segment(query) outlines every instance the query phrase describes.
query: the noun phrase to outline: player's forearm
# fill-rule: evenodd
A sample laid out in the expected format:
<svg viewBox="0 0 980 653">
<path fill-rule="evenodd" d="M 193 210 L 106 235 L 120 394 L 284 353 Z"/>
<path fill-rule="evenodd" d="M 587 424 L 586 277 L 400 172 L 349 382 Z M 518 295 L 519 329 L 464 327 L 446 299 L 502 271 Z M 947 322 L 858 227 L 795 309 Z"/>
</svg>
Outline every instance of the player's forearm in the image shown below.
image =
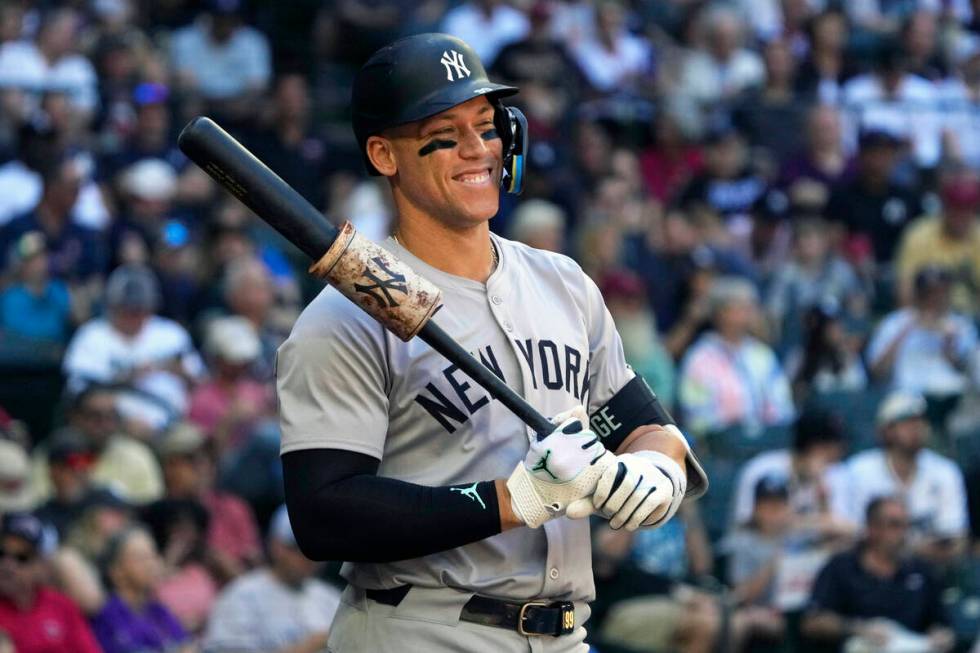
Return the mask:
<svg viewBox="0 0 980 653">
<path fill-rule="evenodd" d="M 637 429 L 626 438 L 616 451 L 617 454 L 630 453 L 635 453 L 639 451 L 657 451 L 666 455 L 676 462 L 681 469 L 685 469 L 687 450 L 684 444 L 679 438 L 662 427 L 655 425 L 650 425 Z"/>
<path fill-rule="evenodd" d="M 368 456 L 339 450 L 317 449 L 283 454 L 285 496 L 294 532 L 301 550 L 311 559 L 359 562 L 385 562 L 419 557 L 459 547 L 500 533 L 502 525 L 496 483 L 489 481 L 446 487 L 429 487 L 374 475 L 379 461 Z"/>
</svg>

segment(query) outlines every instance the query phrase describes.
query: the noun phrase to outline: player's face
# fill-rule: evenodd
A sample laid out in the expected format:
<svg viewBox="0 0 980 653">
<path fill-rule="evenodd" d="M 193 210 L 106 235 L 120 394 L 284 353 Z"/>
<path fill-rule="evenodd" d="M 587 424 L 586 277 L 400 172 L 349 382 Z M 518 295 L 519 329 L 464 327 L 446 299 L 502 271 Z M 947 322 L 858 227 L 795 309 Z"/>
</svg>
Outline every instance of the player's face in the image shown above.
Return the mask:
<svg viewBox="0 0 980 653">
<path fill-rule="evenodd" d="M 493 123 L 494 110 L 486 98 L 480 96 L 426 120 L 410 124 L 399 130 L 392 142 L 397 165 L 397 176 L 394 182 L 410 204 L 437 219 L 458 228 L 486 222 L 498 212 L 499 190 L 502 171 L 502 143 Z"/>
</svg>

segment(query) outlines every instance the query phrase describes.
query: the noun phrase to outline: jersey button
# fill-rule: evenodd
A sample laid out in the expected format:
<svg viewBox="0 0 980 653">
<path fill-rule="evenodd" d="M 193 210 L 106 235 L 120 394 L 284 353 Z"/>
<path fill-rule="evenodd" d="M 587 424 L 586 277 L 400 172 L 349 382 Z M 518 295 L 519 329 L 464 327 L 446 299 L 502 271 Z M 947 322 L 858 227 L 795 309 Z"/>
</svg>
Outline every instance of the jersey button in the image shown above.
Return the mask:
<svg viewBox="0 0 980 653">
<path fill-rule="evenodd" d="M 505 330 L 509 332 L 513 331 L 514 327 L 512 323 L 508 321 L 503 324 Z"/>
<path fill-rule="evenodd" d="M 556 568 L 551 568 L 550 572 L 549 573 L 549 577 L 553 580 L 557 580 L 559 576 L 559 570 Z"/>
<path fill-rule="evenodd" d="M 491 298 L 492 303 L 496 305 L 500 305 L 503 301 L 501 297 L 497 295 L 493 295 Z"/>
</svg>

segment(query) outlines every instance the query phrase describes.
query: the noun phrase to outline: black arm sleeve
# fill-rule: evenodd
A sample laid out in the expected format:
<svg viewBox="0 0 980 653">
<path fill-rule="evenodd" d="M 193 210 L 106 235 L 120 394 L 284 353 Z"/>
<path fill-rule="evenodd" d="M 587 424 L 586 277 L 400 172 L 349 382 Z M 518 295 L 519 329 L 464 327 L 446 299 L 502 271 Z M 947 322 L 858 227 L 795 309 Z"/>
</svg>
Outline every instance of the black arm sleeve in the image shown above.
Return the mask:
<svg viewBox="0 0 980 653">
<path fill-rule="evenodd" d="M 501 531 L 496 489 L 492 480 L 462 486 L 430 487 L 377 476 L 379 461 L 369 455 L 338 449 L 306 449 L 282 455 L 285 497 L 291 524 L 300 549 L 309 559 L 357 562 L 384 562 L 414 558 L 454 548 L 495 535 Z"/>
</svg>

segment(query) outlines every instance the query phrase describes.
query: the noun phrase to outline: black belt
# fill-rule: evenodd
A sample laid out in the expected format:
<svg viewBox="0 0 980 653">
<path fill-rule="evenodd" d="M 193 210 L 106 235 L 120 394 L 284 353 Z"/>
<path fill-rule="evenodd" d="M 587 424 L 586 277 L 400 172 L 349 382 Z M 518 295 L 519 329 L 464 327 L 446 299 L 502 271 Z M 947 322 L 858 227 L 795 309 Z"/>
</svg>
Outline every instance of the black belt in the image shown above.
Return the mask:
<svg viewBox="0 0 980 653">
<path fill-rule="evenodd" d="M 574 603 L 567 601 L 532 601 L 521 603 L 475 595 L 463 606 L 459 620 L 485 625 L 515 630 L 523 636 L 544 635 L 551 635 L 556 637 L 572 633 L 575 629 Z M 365 590 L 366 597 L 378 603 L 394 606 L 399 605 L 411 588 L 410 584 L 385 590 Z"/>
</svg>

